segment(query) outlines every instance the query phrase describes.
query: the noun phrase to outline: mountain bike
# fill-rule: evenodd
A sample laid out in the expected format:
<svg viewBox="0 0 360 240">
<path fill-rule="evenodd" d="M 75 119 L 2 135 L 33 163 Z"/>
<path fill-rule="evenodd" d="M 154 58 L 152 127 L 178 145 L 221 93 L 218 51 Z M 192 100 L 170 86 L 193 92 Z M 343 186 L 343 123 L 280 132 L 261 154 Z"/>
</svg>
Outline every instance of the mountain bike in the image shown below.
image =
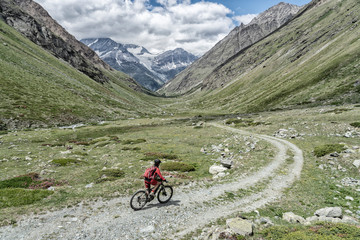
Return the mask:
<svg viewBox="0 0 360 240">
<path fill-rule="evenodd" d="M 134 193 L 130 201 L 130 205 L 132 209 L 137 210 L 139 210 L 143 208 L 146 204 L 147 203 L 153 200 L 147 190 L 138 190 L 138 191 Z M 173 194 L 173 190 L 172 186 L 166 185 L 164 185 L 162 181 L 159 186 L 155 191 L 154 194 L 156 195 L 157 192 L 157 198 L 160 203 L 167 203 L 171 198 Z M 150 189 L 152 190 L 151 191 L 155 188 L 154 187 Z"/>
</svg>

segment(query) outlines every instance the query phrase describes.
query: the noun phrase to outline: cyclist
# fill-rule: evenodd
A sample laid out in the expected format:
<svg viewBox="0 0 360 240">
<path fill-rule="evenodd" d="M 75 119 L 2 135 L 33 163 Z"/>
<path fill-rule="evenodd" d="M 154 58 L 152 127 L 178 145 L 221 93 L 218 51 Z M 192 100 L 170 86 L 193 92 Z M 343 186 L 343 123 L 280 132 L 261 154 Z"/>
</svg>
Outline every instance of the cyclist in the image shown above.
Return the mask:
<svg viewBox="0 0 360 240">
<path fill-rule="evenodd" d="M 147 193 L 150 194 L 150 198 L 152 199 L 154 198 L 156 189 L 158 188 L 160 184 L 159 180 L 164 181 L 166 181 L 166 179 L 162 176 L 160 171 L 159 166 L 161 162 L 159 159 L 155 159 L 154 162 L 154 166 L 151 167 L 147 169 L 146 170 L 143 176 L 144 176 L 145 186 L 147 190 Z M 151 192 L 150 186 L 153 185 L 155 186 Z"/>
</svg>

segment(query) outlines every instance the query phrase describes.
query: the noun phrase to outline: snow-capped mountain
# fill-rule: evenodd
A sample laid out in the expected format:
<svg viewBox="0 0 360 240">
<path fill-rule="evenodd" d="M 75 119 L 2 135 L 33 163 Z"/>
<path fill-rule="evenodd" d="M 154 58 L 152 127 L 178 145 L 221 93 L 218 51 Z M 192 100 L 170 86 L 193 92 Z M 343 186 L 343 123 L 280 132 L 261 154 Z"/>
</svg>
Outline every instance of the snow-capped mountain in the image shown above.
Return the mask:
<svg viewBox="0 0 360 240">
<path fill-rule="evenodd" d="M 115 69 L 119 70 L 133 77 L 138 83 L 151 90 L 155 91 L 167 82 L 197 59 L 197 57 L 179 48 L 159 54 L 152 54 L 144 47 L 132 44 L 124 44 L 118 43 L 109 38 L 89 38 L 87 39 L 82 39 L 81 41 L 95 51 L 100 57 L 102 59 Z"/>
</svg>

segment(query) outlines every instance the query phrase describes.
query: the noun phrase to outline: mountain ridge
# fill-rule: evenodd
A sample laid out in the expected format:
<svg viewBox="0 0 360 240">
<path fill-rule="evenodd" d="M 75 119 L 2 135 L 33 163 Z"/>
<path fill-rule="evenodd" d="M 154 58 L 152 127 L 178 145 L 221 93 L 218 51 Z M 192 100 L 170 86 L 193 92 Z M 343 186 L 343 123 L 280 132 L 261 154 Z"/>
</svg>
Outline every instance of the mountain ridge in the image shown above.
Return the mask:
<svg viewBox="0 0 360 240">
<path fill-rule="evenodd" d="M 281 2 L 265 11 L 252 20 L 249 24 L 246 25 L 242 24 L 236 27 L 223 39 L 219 42 L 211 49 L 184 71 L 180 73 L 177 77 L 162 87 L 158 92 L 168 95 L 172 95 L 183 94 L 200 85 L 216 67 L 220 65 L 232 56 L 246 47 L 250 46 L 275 30 L 288 21 L 298 12 L 301 7 L 294 5 Z"/>
<path fill-rule="evenodd" d="M 182 49 L 178 49 L 166 51 L 160 54 L 152 54 L 145 47 L 132 44 L 125 44 L 119 43 L 109 38 L 89 38 L 80 40 L 86 45 L 93 49 L 99 56 L 113 68 L 126 73 L 135 79 L 140 84 L 146 88 L 155 91 L 161 87 L 165 83 L 174 77 L 194 61 L 194 60 L 198 58 Z"/>
<path fill-rule="evenodd" d="M 242 111 L 253 112 L 273 109 L 310 106 L 316 106 L 324 104 L 333 104 L 356 103 L 360 101 L 358 93 L 360 91 L 358 81 L 359 72 L 356 67 L 359 63 L 360 45 L 358 40 L 359 24 L 359 18 L 356 12 L 360 10 L 356 0 L 348 0 L 340 2 L 314 0 L 305 7 L 289 22 L 268 36 L 238 53 L 214 70 L 198 89 L 199 96 L 197 105 L 206 108 L 216 105 L 218 108 L 230 111 Z M 219 81 L 227 83 L 220 87 L 216 85 Z"/>
</svg>

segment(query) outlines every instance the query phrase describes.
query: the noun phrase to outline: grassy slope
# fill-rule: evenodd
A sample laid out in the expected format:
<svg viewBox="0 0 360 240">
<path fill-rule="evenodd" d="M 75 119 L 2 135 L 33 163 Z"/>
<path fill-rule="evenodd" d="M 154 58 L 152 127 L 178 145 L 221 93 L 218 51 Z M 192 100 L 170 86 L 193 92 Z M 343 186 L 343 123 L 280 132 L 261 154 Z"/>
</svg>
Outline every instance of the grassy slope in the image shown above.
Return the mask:
<svg viewBox="0 0 360 240">
<path fill-rule="evenodd" d="M 68 124 L 81 121 L 90 120 L 110 119 L 122 117 L 132 117 L 145 114 L 150 114 L 159 108 L 150 102 L 155 102 L 156 98 L 135 91 L 127 85 L 134 84 L 126 80 L 127 76 L 119 72 L 113 71 L 103 71 L 111 79 L 108 83 L 101 85 L 62 61 L 56 58 L 21 35 L 2 21 L 0 21 L 0 67 L 1 71 L 0 78 L 1 89 L 0 94 L 0 121 L 7 122 L 10 118 L 14 124 L 21 122 L 18 126 L 23 127 L 46 124 Z"/>
<path fill-rule="evenodd" d="M 328 103 L 359 102 L 359 86 L 358 82 L 360 58 L 360 48 L 358 16 L 360 9 L 359 0 L 347 0 L 345 1 L 328 1 L 324 4 L 309 10 L 278 31 L 239 54 L 213 73 L 212 77 L 206 84 L 211 85 L 211 81 L 222 79 L 226 82 L 232 82 L 227 87 L 213 91 L 205 90 L 195 101 L 194 106 L 205 109 L 214 109 L 236 111 L 245 111 L 252 112 L 267 109 L 306 104 L 315 102 L 315 104 Z"/>
</svg>

